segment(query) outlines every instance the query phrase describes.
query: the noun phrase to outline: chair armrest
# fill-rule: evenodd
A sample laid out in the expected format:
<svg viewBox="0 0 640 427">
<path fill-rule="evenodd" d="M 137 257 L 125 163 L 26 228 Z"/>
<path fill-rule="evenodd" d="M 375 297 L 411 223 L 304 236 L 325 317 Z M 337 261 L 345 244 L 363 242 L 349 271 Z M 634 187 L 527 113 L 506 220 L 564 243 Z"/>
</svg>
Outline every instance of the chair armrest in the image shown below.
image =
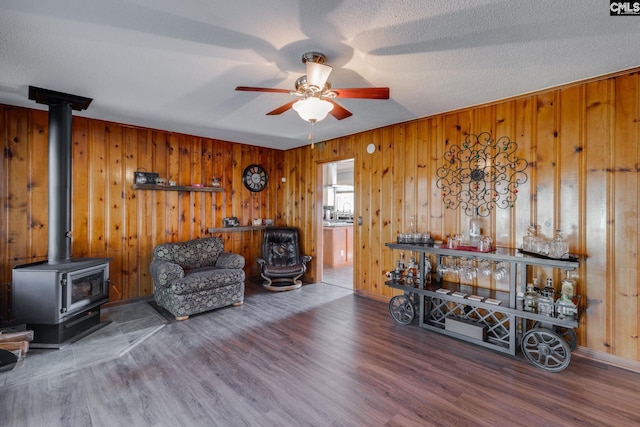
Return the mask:
<svg viewBox="0 0 640 427">
<path fill-rule="evenodd" d="M 215 267 L 219 268 L 230 269 L 243 269 L 245 264 L 245 259 L 242 255 L 226 252 L 220 254 L 217 260 Z"/>
<path fill-rule="evenodd" d="M 154 260 L 150 265 L 150 270 L 153 282 L 158 286 L 167 287 L 176 279 L 184 277 L 184 269 L 180 265 L 163 260 Z"/>
<path fill-rule="evenodd" d="M 305 255 L 301 257 L 301 262 L 304 264 L 311 261 L 312 257 L 307 255 Z"/>
<path fill-rule="evenodd" d="M 260 266 L 264 266 L 266 264 L 266 260 L 265 260 L 262 258 L 257 258 L 256 261 Z"/>
</svg>

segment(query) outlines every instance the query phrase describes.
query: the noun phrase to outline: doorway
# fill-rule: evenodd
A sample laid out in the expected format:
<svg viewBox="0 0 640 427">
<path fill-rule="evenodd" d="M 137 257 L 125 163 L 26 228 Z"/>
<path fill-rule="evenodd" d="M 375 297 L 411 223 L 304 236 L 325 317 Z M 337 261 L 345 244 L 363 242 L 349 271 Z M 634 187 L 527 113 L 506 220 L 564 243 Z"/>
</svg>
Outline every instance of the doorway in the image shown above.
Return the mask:
<svg viewBox="0 0 640 427">
<path fill-rule="evenodd" d="M 332 285 L 352 290 L 354 286 L 353 273 L 354 239 L 355 193 L 354 178 L 354 168 L 355 162 L 353 158 L 322 164 L 322 206 L 323 210 L 322 245 L 323 258 L 322 269 L 323 282 Z"/>
</svg>

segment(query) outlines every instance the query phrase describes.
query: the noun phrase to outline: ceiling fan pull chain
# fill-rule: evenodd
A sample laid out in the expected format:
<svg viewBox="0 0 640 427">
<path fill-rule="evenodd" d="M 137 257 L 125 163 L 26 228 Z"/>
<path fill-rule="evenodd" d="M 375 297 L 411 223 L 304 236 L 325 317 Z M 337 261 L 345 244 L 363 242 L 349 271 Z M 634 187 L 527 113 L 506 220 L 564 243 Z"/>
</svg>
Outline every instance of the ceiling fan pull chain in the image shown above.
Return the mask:
<svg viewBox="0 0 640 427">
<path fill-rule="evenodd" d="M 312 136 L 314 121 L 309 121 L 310 125 L 308 139 L 311 145 L 311 149 L 315 148 L 314 147 L 313 134 Z"/>
</svg>

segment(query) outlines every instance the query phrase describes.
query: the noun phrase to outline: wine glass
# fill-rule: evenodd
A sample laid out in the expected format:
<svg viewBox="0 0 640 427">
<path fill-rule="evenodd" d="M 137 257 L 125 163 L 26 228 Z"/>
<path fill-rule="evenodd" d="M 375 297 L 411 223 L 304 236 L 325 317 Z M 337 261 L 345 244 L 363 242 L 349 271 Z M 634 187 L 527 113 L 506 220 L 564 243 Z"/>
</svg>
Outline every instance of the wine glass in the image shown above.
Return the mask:
<svg viewBox="0 0 640 427">
<path fill-rule="evenodd" d="M 505 277 L 507 272 L 506 267 L 502 264 L 504 263 L 499 262 L 493 272 L 493 275 L 496 280 L 501 280 Z"/>
<path fill-rule="evenodd" d="M 447 267 L 448 271 L 454 275 L 457 276 L 459 275 L 460 271 L 459 265 L 457 264 L 458 260 L 457 257 L 449 256 L 446 259 Z"/>
<path fill-rule="evenodd" d="M 480 270 L 480 273 L 485 276 L 490 276 L 492 272 L 492 265 L 491 261 L 485 260 Z"/>
</svg>

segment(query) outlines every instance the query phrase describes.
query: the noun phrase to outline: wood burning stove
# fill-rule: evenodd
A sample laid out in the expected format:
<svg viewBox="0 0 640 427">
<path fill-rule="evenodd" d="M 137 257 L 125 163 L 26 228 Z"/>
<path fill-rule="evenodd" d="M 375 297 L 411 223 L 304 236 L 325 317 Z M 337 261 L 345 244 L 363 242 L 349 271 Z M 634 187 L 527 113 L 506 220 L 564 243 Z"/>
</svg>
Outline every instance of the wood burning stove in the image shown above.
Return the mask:
<svg viewBox="0 0 640 427">
<path fill-rule="evenodd" d="M 24 323 L 34 331 L 34 343 L 55 346 L 91 330 L 100 323 L 100 306 L 108 301 L 109 271 L 109 258 L 71 258 L 71 236 L 72 132 L 72 110 L 86 109 L 92 100 L 87 98 L 30 86 L 28 98 L 49 106 L 49 165 L 48 260 L 40 262 L 18 266 L 13 269 L 13 311 L 15 323 Z"/>
<path fill-rule="evenodd" d="M 100 323 L 100 306 L 108 301 L 109 271 L 109 258 L 76 258 L 64 263 L 52 264 L 46 261 L 18 266 L 13 269 L 13 308 L 16 322 L 27 324 L 29 328 L 34 330 L 34 344 L 59 344 L 95 327 Z"/>
</svg>

